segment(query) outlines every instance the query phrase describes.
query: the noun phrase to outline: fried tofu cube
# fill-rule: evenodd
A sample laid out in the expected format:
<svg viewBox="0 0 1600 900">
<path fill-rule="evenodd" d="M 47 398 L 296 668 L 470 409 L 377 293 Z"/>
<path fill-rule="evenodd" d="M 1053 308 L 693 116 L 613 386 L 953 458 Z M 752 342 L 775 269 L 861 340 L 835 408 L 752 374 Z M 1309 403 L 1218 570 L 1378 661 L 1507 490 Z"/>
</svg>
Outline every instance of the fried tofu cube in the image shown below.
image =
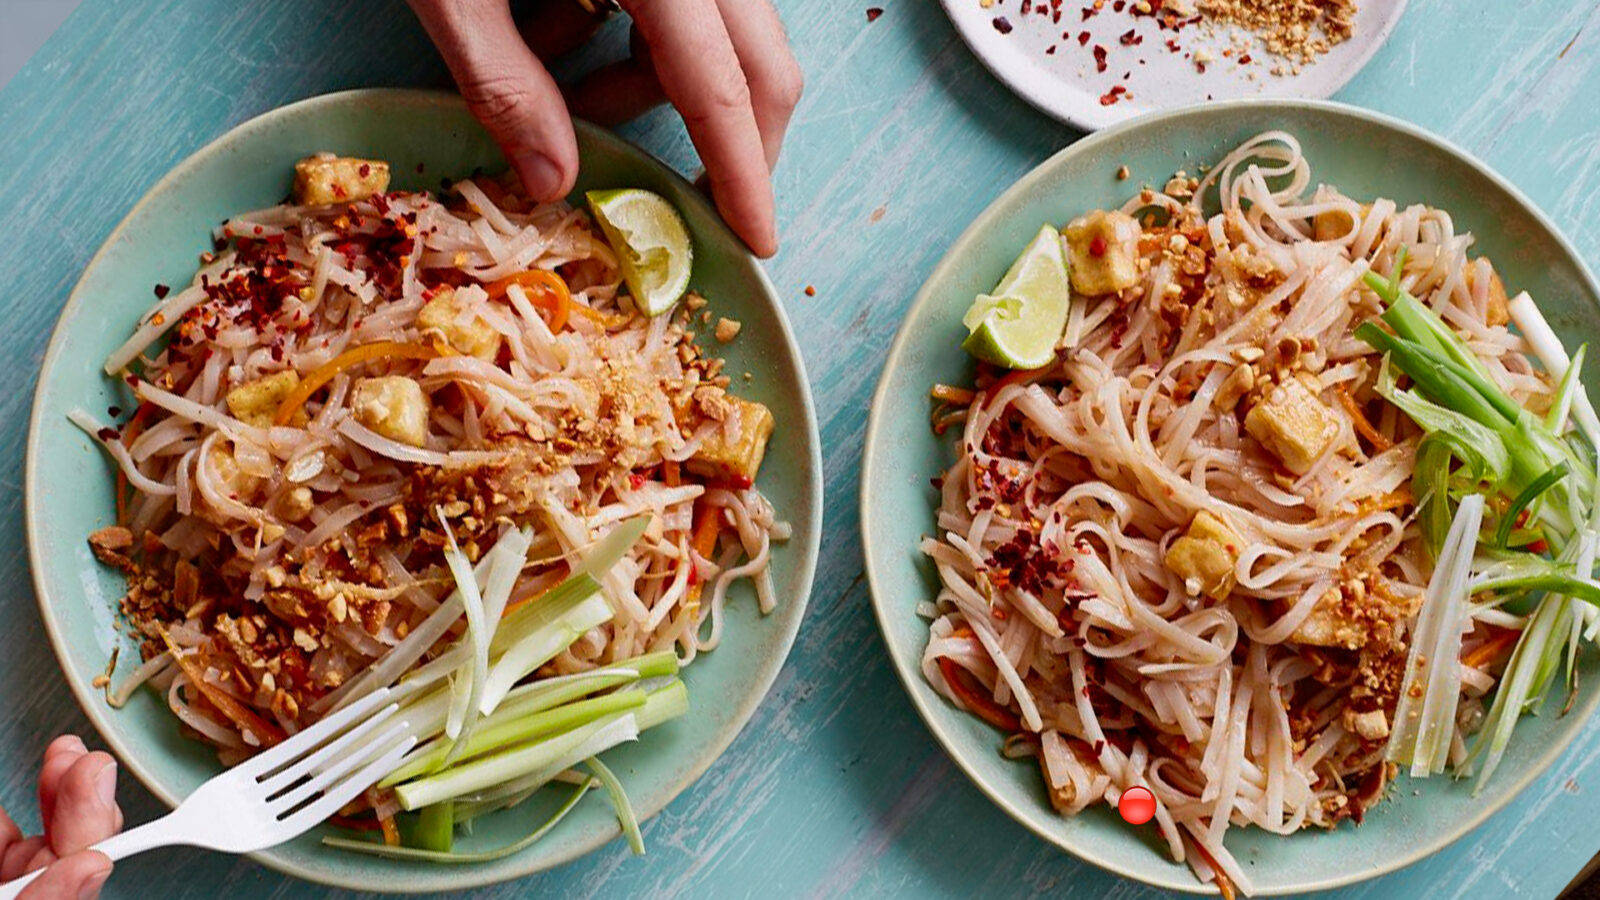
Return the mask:
<svg viewBox="0 0 1600 900">
<path fill-rule="evenodd" d="M 1510 320 L 1508 295 L 1502 280 L 1486 260 L 1477 260 L 1465 267 L 1464 276 L 1466 287 L 1471 292 L 1476 292 L 1476 284 L 1480 271 L 1487 272 L 1487 304 L 1485 318 L 1486 323 L 1491 326 L 1502 326 L 1508 324 Z"/>
<path fill-rule="evenodd" d="M 1071 221 L 1062 233 L 1067 245 L 1069 276 L 1072 288 L 1081 295 L 1096 296 L 1115 293 L 1135 285 L 1140 279 L 1137 249 L 1140 227 L 1133 218 L 1119 211 L 1095 210 Z"/>
<path fill-rule="evenodd" d="M 420 447 L 425 443 L 430 404 L 420 385 L 413 379 L 403 376 L 366 377 L 357 383 L 352 393 L 352 408 L 357 421 L 378 434 L 404 444 Z"/>
<path fill-rule="evenodd" d="M 1235 566 L 1242 552 L 1243 541 L 1223 520 L 1209 512 L 1203 510 L 1196 513 L 1184 535 L 1173 542 L 1165 556 L 1166 567 L 1184 581 L 1186 592 L 1192 595 L 1204 594 L 1218 600 L 1226 599 L 1235 583 Z"/>
<path fill-rule="evenodd" d="M 296 162 L 293 192 L 294 201 L 300 205 L 324 205 L 355 202 L 387 190 L 390 179 L 389 164 L 383 161 L 349 157 L 341 157 L 328 153 L 319 153 Z"/>
<path fill-rule="evenodd" d="M 727 402 L 737 415 L 736 431 L 730 435 L 725 427 L 716 428 L 687 463 L 688 470 L 705 477 L 735 481 L 754 481 L 764 457 L 767 444 L 775 425 L 773 415 L 764 405 L 728 395 Z"/>
<path fill-rule="evenodd" d="M 244 383 L 230 390 L 226 396 L 226 404 L 234 417 L 255 427 L 267 428 L 272 426 L 278 409 L 300 384 L 299 374 L 293 370 L 286 370 Z M 302 425 L 304 421 L 304 411 L 297 411 L 297 417 Z"/>
<path fill-rule="evenodd" d="M 1246 414 L 1245 425 L 1247 432 L 1277 457 L 1287 469 L 1297 475 L 1304 474 L 1328 449 L 1338 433 L 1337 418 L 1304 378 L 1292 378 L 1275 387 Z"/>
<path fill-rule="evenodd" d="M 425 332 L 435 332 L 458 352 L 491 362 L 495 359 L 500 343 L 500 335 L 478 315 L 468 313 L 468 307 L 451 287 L 441 287 L 419 312 L 416 321 L 417 327 Z"/>
</svg>

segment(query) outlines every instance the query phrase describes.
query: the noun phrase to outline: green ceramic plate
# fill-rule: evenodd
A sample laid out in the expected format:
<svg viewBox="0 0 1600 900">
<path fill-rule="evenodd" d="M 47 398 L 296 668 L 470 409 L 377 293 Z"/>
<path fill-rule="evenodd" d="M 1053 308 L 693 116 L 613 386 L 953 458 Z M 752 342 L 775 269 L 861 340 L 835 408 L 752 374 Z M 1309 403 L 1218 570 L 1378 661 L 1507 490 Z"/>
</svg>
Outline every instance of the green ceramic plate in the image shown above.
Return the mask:
<svg viewBox="0 0 1600 900">
<path fill-rule="evenodd" d="M 1171 862 L 1150 828 L 1131 828 L 1104 806 L 1068 820 L 1049 807 L 1035 766 L 1000 758 L 997 732 L 947 703 L 926 684 L 918 670 L 928 631 L 913 607 L 936 593 L 937 579 L 915 549 L 920 536 L 933 530 L 935 494 L 928 481 L 952 461 L 950 444 L 930 432 L 928 389 L 933 382 L 971 378 L 971 363 L 961 350 L 961 316 L 975 294 L 990 289 L 1042 222 L 1060 223 L 1089 208 L 1117 206 L 1141 183 L 1161 184 L 1179 167 L 1193 171 L 1261 131 L 1283 128 L 1301 139 L 1315 182 L 1331 183 L 1357 199 L 1382 195 L 1402 202 L 1423 202 L 1451 211 L 1458 231 L 1472 231 L 1512 290 L 1529 290 L 1569 348 L 1600 337 L 1600 287 L 1553 224 L 1511 185 L 1447 142 L 1398 121 L 1333 103 L 1249 101 L 1211 104 L 1146 117 L 1093 135 L 1058 153 L 1007 190 L 958 239 L 919 292 L 893 345 L 871 409 L 863 470 L 861 509 L 866 560 L 875 610 L 894 662 L 915 706 L 951 756 L 995 803 L 1041 837 L 1107 870 L 1166 888 L 1188 891 L 1204 890 L 1184 867 Z M 1523 719 L 1497 777 L 1477 799 L 1470 796 L 1471 782 L 1402 779 L 1398 790 L 1360 826 L 1280 837 L 1256 830 L 1235 830 L 1228 842 L 1262 896 L 1326 888 L 1370 878 L 1419 860 L 1465 834 L 1505 804 L 1553 762 L 1600 702 L 1600 653 L 1584 653 L 1582 693 L 1571 713 Z M 1133 177 L 1120 183 L 1113 172 L 1125 163 Z"/>
<path fill-rule="evenodd" d="M 90 718 L 127 768 L 161 799 L 174 804 L 219 769 L 208 750 L 179 736 L 175 720 L 156 697 L 143 691 L 122 711 L 111 710 L 90 684 L 122 637 L 112 629 L 121 580 L 91 559 L 84 537 L 112 519 L 111 471 L 101 455 L 65 418 L 77 406 L 100 415 L 119 399 L 99 367 L 150 304 L 153 284 L 187 285 L 214 224 L 230 214 L 281 202 L 297 158 L 324 149 L 390 160 L 397 188 L 437 187 L 439 178 L 505 168 L 498 150 L 452 94 L 374 89 L 328 95 L 287 106 L 242 124 L 179 165 L 142 199 L 96 254 L 64 309 L 47 352 L 35 399 L 26 467 L 26 519 L 33 574 L 43 620 L 69 682 Z M 697 247 L 694 286 L 712 300 L 712 309 L 745 322 L 740 339 L 722 351 L 732 372 L 754 373 L 739 391 L 770 406 L 778 423 L 759 484 L 794 528 L 794 538 L 772 555 L 780 604 L 770 616 L 761 617 L 749 592 L 732 600 L 726 641 L 687 670 L 691 713 L 608 755 L 642 815 L 654 815 L 705 770 L 736 736 L 769 688 L 792 644 L 808 597 L 818 544 L 821 492 L 817 428 L 801 358 L 778 300 L 761 268 L 690 185 L 658 161 L 602 129 L 580 125 L 577 136 L 584 166 L 577 190 L 638 186 L 662 193 L 683 213 Z M 596 795 L 532 850 L 488 865 L 451 867 L 380 860 L 322 848 L 315 833 L 255 857 L 268 866 L 299 877 L 360 890 L 425 891 L 459 889 L 517 877 L 573 859 L 617 836 L 619 829 L 604 800 Z M 465 849 L 498 847 L 528 831 L 549 812 L 532 803 L 492 818 L 461 842 Z M 123 671 L 138 660 L 125 646 Z"/>
</svg>

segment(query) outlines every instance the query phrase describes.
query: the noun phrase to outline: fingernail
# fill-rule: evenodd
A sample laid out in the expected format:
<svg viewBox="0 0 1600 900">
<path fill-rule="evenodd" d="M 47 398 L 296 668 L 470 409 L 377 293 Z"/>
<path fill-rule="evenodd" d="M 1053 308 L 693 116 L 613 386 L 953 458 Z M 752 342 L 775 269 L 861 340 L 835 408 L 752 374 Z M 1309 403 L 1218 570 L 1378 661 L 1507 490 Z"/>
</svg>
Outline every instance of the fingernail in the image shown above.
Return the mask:
<svg viewBox="0 0 1600 900">
<path fill-rule="evenodd" d="M 102 805 L 109 809 L 115 807 L 115 795 L 117 766 L 114 761 L 105 765 L 95 777 L 96 794 Z"/>
<path fill-rule="evenodd" d="M 536 199 L 546 201 L 556 199 L 561 190 L 563 178 L 561 170 L 553 160 L 538 152 L 530 151 L 517 156 L 515 160 L 515 167 L 523 180 L 525 190 Z"/>
<path fill-rule="evenodd" d="M 80 889 L 78 896 L 79 900 L 94 900 L 98 897 L 101 890 L 111 873 L 111 866 L 106 866 L 105 868 L 87 877 Z"/>
<path fill-rule="evenodd" d="M 86 744 L 76 735 L 67 735 L 62 738 L 62 742 L 65 748 L 71 751 L 79 753 L 87 752 Z"/>
</svg>

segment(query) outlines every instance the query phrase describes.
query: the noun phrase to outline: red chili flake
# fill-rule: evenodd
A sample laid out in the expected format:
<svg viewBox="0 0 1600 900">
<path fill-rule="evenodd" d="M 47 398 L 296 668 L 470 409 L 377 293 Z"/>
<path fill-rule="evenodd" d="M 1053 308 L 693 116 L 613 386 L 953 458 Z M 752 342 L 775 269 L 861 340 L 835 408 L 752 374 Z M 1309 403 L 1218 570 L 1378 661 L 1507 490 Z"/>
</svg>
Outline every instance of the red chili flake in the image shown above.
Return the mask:
<svg viewBox="0 0 1600 900">
<path fill-rule="evenodd" d="M 1113 5 L 1114 12 L 1122 12 L 1126 5 L 1125 0 L 1117 0 Z"/>
<path fill-rule="evenodd" d="M 1252 62 L 1252 56 L 1248 53 L 1241 55 L 1238 61 L 1242 65 L 1246 65 Z"/>
<path fill-rule="evenodd" d="M 1001 34 L 1008 34 L 1013 30 L 1013 26 L 1007 18 L 1003 16 L 997 16 L 992 21 L 993 27 Z"/>
<path fill-rule="evenodd" d="M 1055 44 L 1053 44 L 1048 46 L 1044 53 L 1047 55 L 1054 55 L 1057 48 Z"/>
<path fill-rule="evenodd" d="M 119 407 L 115 405 L 108 407 L 108 415 L 113 418 L 119 418 L 122 414 L 122 409 Z"/>
<path fill-rule="evenodd" d="M 1124 46 L 1135 46 L 1142 43 L 1143 39 L 1141 35 L 1136 34 L 1135 30 L 1130 28 L 1128 31 L 1119 36 L 1119 42 Z"/>
<path fill-rule="evenodd" d="M 629 483 L 631 489 L 637 491 L 644 485 L 647 479 L 642 473 L 635 472 L 629 474 Z"/>
<path fill-rule="evenodd" d="M 1166 42 L 1167 49 L 1175 53 L 1180 52 L 1181 48 L 1175 39 L 1168 39 Z"/>
<path fill-rule="evenodd" d="M 805 296 L 812 297 L 816 296 L 817 292 L 815 286 L 807 285 L 804 290 Z"/>
<path fill-rule="evenodd" d="M 170 287 L 167 285 L 158 283 L 154 287 L 154 295 L 159 299 L 164 299 L 170 292 Z"/>
<path fill-rule="evenodd" d="M 116 429 L 108 427 L 102 427 L 95 432 L 101 440 L 107 442 L 118 440 L 120 436 Z"/>
<path fill-rule="evenodd" d="M 1097 235 L 1091 241 L 1089 249 L 1091 256 L 1098 258 L 1104 256 L 1108 248 L 1104 237 Z M 1120 85 L 1112 88 L 1113 92 L 1124 90 Z"/>
<path fill-rule="evenodd" d="M 1090 33 L 1086 31 L 1081 31 L 1077 37 L 1078 44 L 1082 46 L 1086 45 L 1091 37 Z"/>
<path fill-rule="evenodd" d="M 358 167 L 358 175 L 363 178 L 370 176 L 371 168 L 369 164 L 363 163 Z"/>
<path fill-rule="evenodd" d="M 876 21 L 883 14 L 884 10 L 882 8 L 874 7 L 866 9 L 866 18 L 869 23 Z"/>
<path fill-rule="evenodd" d="M 265 232 L 262 226 L 258 225 L 253 227 L 253 233 L 258 236 L 262 235 Z"/>
<path fill-rule="evenodd" d="M 1103 45 L 1096 44 L 1093 48 L 1093 53 L 1096 64 L 1097 72 L 1104 72 L 1107 68 L 1107 61 L 1106 63 L 1107 51 Z"/>
<path fill-rule="evenodd" d="M 1530 552 L 1536 554 L 1543 554 L 1548 552 L 1550 548 L 1548 542 L 1541 538 L 1526 545 L 1526 549 Z"/>
<path fill-rule="evenodd" d="M 1020 8 L 1020 14 L 1025 15 L 1031 12 L 1033 7 L 1033 0 L 1022 0 Z"/>
</svg>

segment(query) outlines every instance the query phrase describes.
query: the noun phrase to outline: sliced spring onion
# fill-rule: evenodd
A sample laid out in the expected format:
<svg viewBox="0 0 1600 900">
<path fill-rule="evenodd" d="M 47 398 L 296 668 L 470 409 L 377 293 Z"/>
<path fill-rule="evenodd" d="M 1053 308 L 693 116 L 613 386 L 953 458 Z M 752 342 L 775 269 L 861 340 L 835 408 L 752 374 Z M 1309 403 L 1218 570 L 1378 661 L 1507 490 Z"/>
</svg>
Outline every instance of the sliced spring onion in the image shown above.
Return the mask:
<svg viewBox="0 0 1600 900">
<path fill-rule="evenodd" d="M 485 620 L 484 602 L 470 562 L 459 547 L 442 509 L 435 509 L 436 514 L 447 541 L 444 557 L 460 594 L 467 623 L 468 656 L 454 676 L 459 682 L 452 687 L 452 700 L 447 716 L 445 733 L 452 741 L 471 729 L 470 715 L 474 720 L 478 713 L 478 700 L 482 697 L 489 670 L 489 647 L 490 639 Z M 493 578 L 495 568 L 490 568 L 489 579 Z M 464 692 L 460 690 L 462 682 L 468 687 Z M 497 561 L 496 568 L 504 563 Z"/>
<path fill-rule="evenodd" d="M 574 574 L 585 574 L 598 579 L 610 571 L 631 549 L 648 528 L 651 515 L 638 515 L 619 523 L 594 545 L 582 561 L 574 569 Z"/>
<path fill-rule="evenodd" d="M 379 787 L 388 787 L 448 765 L 447 758 L 469 760 L 506 747 L 576 728 L 615 713 L 628 711 L 643 706 L 646 701 L 645 691 L 628 689 L 567 704 L 551 709 L 497 722 L 491 717 L 482 718 L 470 739 L 452 743 L 444 739 L 437 741 L 422 754 L 380 781 Z"/>
<path fill-rule="evenodd" d="M 607 791 L 620 826 L 634 855 L 644 855 L 645 849 L 637 818 L 622 784 L 615 774 L 597 758 L 591 757 L 585 760 L 585 764 L 601 782 Z"/>
<path fill-rule="evenodd" d="M 556 774 L 583 759 L 638 736 L 637 724 L 631 713 L 613 715 L 547 739 L 485 756 L 395 788 L 395 795 L 404 809 L 412 810 L 448 799 L 452 799 L 504 783 L 531 780 L 533 786 L 547 782 Z"/>
<path fill-rule="evenodd" d="M 448 852 L 452 849 L 454 836 L 453 801 L 446 801 L 422 809 L 412 816 L 401 816 L 399 821 L 403 846 L 439 852 Z"/>
<path fill-rule="evenodd" d="M 394 847 L 366 841 L 324 836 L 322 842 L 327 846 L 390 858 L 419 860 L 448 863 L 479 863 L 495 861 L 518 853 L 534 844 L 560 823 L 595 783 L 593 778 L 586 778 L 572 793 L 562 806 L 535 831 L 513 843 L 494 850 L 470 853 L 445 852 L 407 847 Z"/>
<path fill-rule="evenodd" d="M 1470 626 L 1467 587 L 1484 506 L 1484 496 L 1472 493 L 1462 500 L 1437 559 L 1412 638 L 1395 713 L 1394 730 L 1385 752 L 1387 761 L 1409 765 L 1412 776 L 1421 778 L 1444 769 L 1453 735 L 1460 690 L 1460 646 L 1463 632 Z"/>
<path fill-rule="evenodd" d="M 1566 431 L 1574 402 L 1583 392 L 1579 378 L 1588 345 L 1580 345 L 1565 369 L 1558 383 L 1554 401 L 1547 413 L 1544 422 L 1545 427 L 1554 433 L 1560 434 Z"/>
<path fill-rule="evenodd" d="M 1487 592 L 1508 594 L 1535 591 L 1542 591 L 1584 601 L 1600 606 L 1600 584 L 1595 581 L 1590 573 L 1581 570 L 1573 564 L 1554 561 L 1529 553 L 1520 553 L 1485 568 L 1473 582 L 1471 588 L 1474 593 Z"/>
<path fill-rule="evenodd" d="M 1533 353 L 1549 373 L 1566 372 L 1572 365 L 1559 339 L 1530 297 L 1524 291 L 1512 299 L 1508 306 L 1512 320 L 1524 337 Z M 1586 389 L 1579 388 L 1572 406 L 1572 417 L 1592 445 L 1600 447 L 1600 421 Z"/>
<path fill-rule="evenodd" d="M 651 692 L 645 706 L 633 712 L 633 717 L 640 733 L 680 715 L 688 710 L 687 691 L 681 681 L 674 681 Z M 515 805 L 552 779 L 561 777 L 562 771 L 548 769 L 462 797 L 462 801 L 473 805 L 486 804 L 494 808 Z"/>
<path fill-rule="evenodd" d="M 1495 546 L 1502 549 L 1506 548 L 1512 531 L 1516 525 L 1516 521 L 1527 508 L 1541 495 L 1566 476 L 1569 470 L 1567 462 L 1561 461 L 1533 481 L 1514 498 L 1511 505 L 1502 516 L 1495 537 Z"/>
<path fill-rule="evenodd" d="M 484 690 L 479 701 L 479 709 L 484 712 L 492 712 L 517 682 L 570 646 L 591 629 L 610 621 L 614 614 L 610 606 L 600 594 L 595 593 L 581 600 L 545 627 L 538 629 L 507 648 L 489 670 Z"/>
</svg>

